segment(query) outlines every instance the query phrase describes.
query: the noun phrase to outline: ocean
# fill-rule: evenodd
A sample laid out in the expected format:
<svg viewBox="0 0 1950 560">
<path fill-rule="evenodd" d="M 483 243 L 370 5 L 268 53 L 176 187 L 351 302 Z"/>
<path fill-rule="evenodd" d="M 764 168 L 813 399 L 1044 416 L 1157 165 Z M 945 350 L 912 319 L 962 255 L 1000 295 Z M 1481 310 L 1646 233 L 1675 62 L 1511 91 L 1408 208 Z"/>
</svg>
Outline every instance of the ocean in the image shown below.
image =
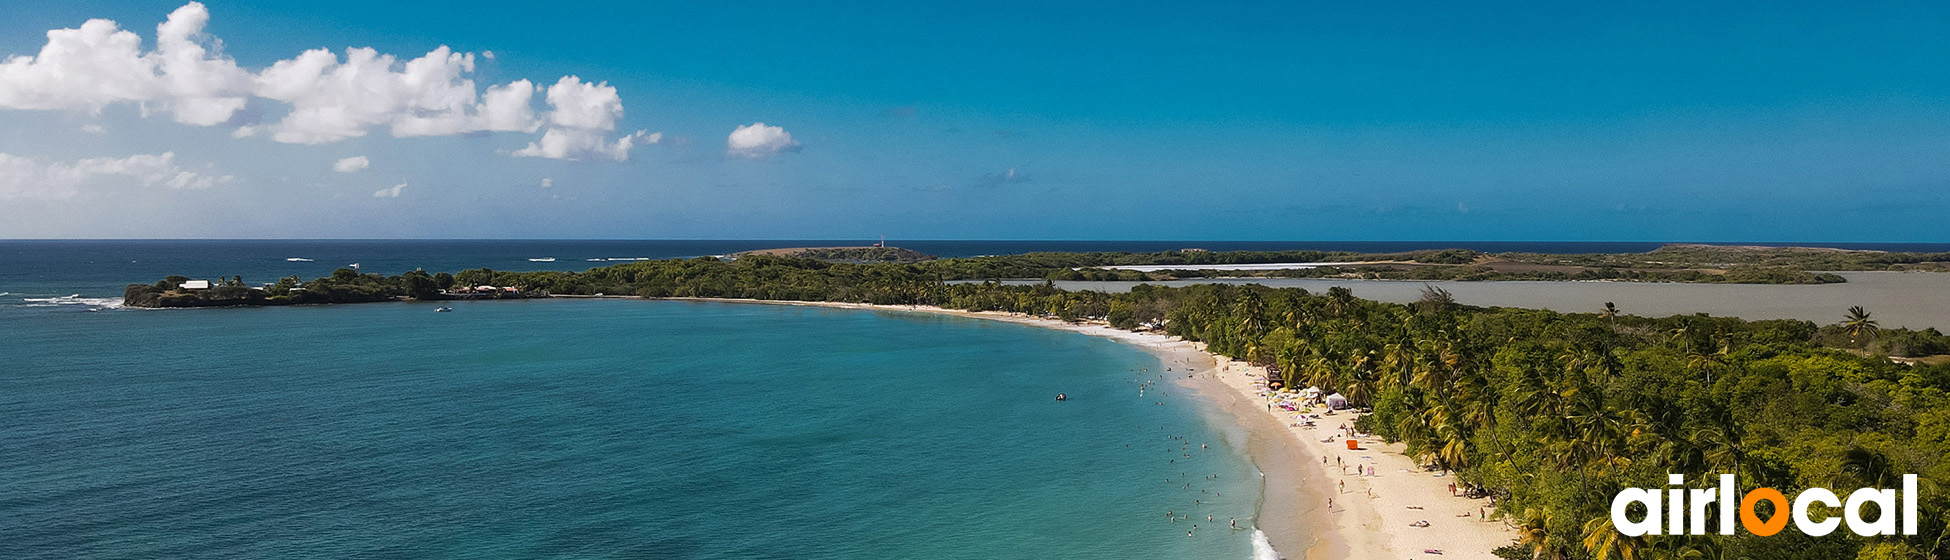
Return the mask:
<svg viewBox="0 0 1950 560">
<path fill-rule="evenodd" d="M 1186 558 L 1241 559 L 1253 556 L 1253 531 L 1229 531 L 1228 518 L 1250 528 L 1262 488 L 1239 433 L 1189 390 L 1167 384 L 1140 395 L 1139 382 L 1159 376 L 1156 357 L 1105 339 L 1020 325 L 926 314 L 744 304 L 617 300 L 450 302 L 451 314 L 417 303 L 198 310 L 133 310 L 51 296 L 109 297 L 121 284 L 168 274 L 308 275 L 307 263 L 270 259 L 245 248 L 205 254 L 190 243 L 68 246 L 93 262 L 24 259 L 10 243 L 0 322 L 0 558 Z M 330 242 L 267 253 L 407 266 L 445 248 L 387 255 Z M 414 266 L 505 266 L 447 255 Z"/>
</svg>

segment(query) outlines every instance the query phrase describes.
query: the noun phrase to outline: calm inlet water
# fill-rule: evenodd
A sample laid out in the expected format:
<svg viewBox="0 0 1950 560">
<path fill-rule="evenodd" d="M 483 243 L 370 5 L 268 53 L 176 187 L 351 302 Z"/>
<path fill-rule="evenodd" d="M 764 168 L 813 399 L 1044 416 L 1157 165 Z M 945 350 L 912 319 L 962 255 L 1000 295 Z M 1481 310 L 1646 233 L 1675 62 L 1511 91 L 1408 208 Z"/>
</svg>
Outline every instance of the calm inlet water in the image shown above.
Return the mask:
<svg viewBox="0 0 1950 560">
<path fill-rule="evenodd" d="M 79 306 L 7 307 L 0 313 L 0 558 L 547 558 L 1248 558 L 1251 531 L 1226 531 L 1228 517 L 1249 525 L 1261 488 L 1237 441 L 1186 391 L 1169 386 L 1138 396 L 1136 368 L 1158 368 L 1150 355 L 1095 337 L 971 319 L 779 306 L 602 300 L 456 303 L 451 314 L 407 303 L 255 309 L 84 312 Z M 1200 531 L 1188 539 L 1193 521 L 1166 522 L 1165 511 L 1193 515 Z"/>
<path fill-rule="evenodd" d="M 1825 325 L 1839 322 L 1850 306 L 1865 306 L 1882 327 L 1933 328 L 1950 331 L 1950 273 L 1896 272 L 1841 272 L 1847 283 L 1816 285 L 1694 284 L 1682 283 L 1501 281 L 1487 282 L 1433 282 L 1271 278 L 1182 280 L 1152 284 L 1178 286 L 1202 283 L 1249 284 L 1301 288 L 1320 294 L 1333 287 L 1347 287 L 1356 297 L 1404 304 L 1418 300 L 1424 285 L 1437 286 L 1452 292 L 1458 302 L 1469 305 L 1546 309 L 1570 313 L 1597 313 L 1605 302 L 1613 302 L 1626 314 L 1654 317 L 1702 313 L 1753 320 L 1798 319 Z M 1055 283 L 1066 290 L 1128 291 L 1136 282 L 1080 281 Z M 1037 284 L 1033 281 L 1015 281 L 1019 284 Z"/>
</svg>

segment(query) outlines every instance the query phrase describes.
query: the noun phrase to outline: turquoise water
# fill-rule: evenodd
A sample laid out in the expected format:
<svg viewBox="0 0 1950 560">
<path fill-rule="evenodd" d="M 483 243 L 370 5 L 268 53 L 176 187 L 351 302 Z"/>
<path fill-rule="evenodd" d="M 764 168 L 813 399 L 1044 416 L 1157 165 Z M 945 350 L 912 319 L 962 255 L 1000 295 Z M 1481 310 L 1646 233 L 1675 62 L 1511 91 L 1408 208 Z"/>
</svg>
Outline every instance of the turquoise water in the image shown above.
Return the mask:
<svg viewBox="0 0 1950 560">
<path fill-rule="evenodd" d="M 1158 362 L 1133 348 L 1078 334 L 955 317 L 774 306 L 609 300 L 456 303 L 452 314 L 409 303 L 250 309 L 85 312 L 83 306 L 0 307 L 0 557 L 9 558 L 1151 558 L 1248 558 L 1251 531 L 1226 531 L 1228 517 L 1247 527 L 1261 489 L 1236 434 L 1170 383 L 1139 397 L 1137 384 Z M 1167 511 L 1192 515 L 1200 531 L 1187 538 L 1193 520 L 1165 521 Z"/>
</svg>

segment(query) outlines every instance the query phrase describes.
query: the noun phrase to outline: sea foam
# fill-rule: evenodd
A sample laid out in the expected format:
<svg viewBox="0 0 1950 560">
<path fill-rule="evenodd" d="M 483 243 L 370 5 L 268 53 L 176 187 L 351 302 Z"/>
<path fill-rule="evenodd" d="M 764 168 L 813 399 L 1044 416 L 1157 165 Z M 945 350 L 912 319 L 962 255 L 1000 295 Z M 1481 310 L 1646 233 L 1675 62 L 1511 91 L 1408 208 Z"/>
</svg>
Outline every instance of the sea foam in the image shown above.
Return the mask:
<svg viewBox="0 0 1950 560">
<path fill-rule="evenodd" d="M 1262 531 L 1255 529 L 1252 536 L 1252 556 L 1253 560 L 1282 560 L 1282 558 L 1271 545 L 1269 540 Z"/>
<path fill-rule="evenodd" d="M 122 301 L 117 298 L 93 298 L 83 297 L 78 294 L 73 295 L 42 298 L 22 298 L 24 307 L 49 307 L 77 305 L 95 307 L 121 307 Z"/>
</svg>

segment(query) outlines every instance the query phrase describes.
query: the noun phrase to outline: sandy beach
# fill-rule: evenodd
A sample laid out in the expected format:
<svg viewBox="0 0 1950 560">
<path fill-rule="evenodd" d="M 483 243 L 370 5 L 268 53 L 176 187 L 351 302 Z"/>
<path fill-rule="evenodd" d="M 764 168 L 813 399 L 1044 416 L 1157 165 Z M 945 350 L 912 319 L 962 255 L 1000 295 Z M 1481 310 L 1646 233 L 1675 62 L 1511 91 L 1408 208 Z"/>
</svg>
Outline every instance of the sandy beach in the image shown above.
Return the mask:
<svg viewBox="0 0 1950 560">
<path fill-rule="evenodd" d="M 1347 410 L 1329 414 L 1321 407 L 1291 411 L 1271 406 L 1260 383 L 1266 373 L 1260 368 L 1206 352 L 1203 345 L 1160 334 L 1124 331 L 1101 323 L 1079 324 L 998 312 L 970 312 L 932 307 L 729 299 L 672 298 L 677 301 L 703 301 L 810 306 L 955 315 L 1059 329 L 1114 339 L 1149 351 L 1170 367 L 1190 370 L 1176 380 L 1213 401 L 1248 432 L 1247 452 L 1266 479 L 1266 492 L 1257 525 L 1280 555 L 1311 560 L 1405 558 L 1496 559 L 1491 550 L 1514 542 L 1516 534 L 1505 522 L 1477 517 L 1490 510 L 1487 500 L 1453 496 L 1448 485 L 1455 480 L 1438 471 L 1427 471 L 1402 452 L 1402 445 L 1357 438 L 1359 449 L 1348 449 L 1339 426 L 1352 424 L 1356 416 Z M 1307 414 L 1322 414 L 1313 427 L 1304 427 Z"/>
</svg>

